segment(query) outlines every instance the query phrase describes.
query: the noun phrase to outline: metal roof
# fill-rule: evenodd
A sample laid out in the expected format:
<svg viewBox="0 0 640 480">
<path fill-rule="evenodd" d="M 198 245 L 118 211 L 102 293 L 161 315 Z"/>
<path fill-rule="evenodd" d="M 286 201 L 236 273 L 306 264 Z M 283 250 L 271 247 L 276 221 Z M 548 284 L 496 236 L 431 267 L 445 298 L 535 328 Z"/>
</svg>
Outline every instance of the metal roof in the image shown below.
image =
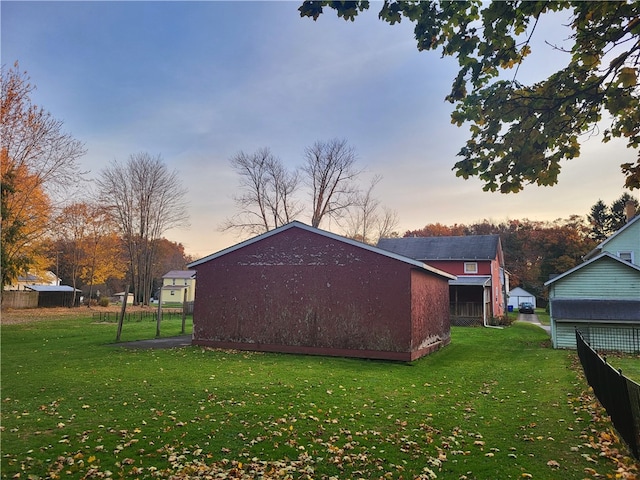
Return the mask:
<svg viewBox="0 0 640 480">
<path fill-rule="evenodd" d="M 499 235 L 472 235 L 470 236 L 415 237 L 391 238 L 383 238 L 379 240 L 378 247 L 392 252 L 422 261 L 429 260 L 490 260 L 495 259 L 498 253 Z"/>
<path fill-rule="evenodd" d="M 491 276 L 459 276 L 456 280 L 452 280 L 448 283 L 451 285 L 455 285 L 462 286 L 462 285 L 469 286 L 491 286 Z"/>
<path fill-rule="evenodd" d="M 57 286 L 53 285 L 27 285 L 24 287 L 34 291 L 43 292 L 73 292 L 74 290 L 72 286 L 60 285 Z M 82 291 L 76 288 L 76 292 L 80 292 Z"/>
</svg>

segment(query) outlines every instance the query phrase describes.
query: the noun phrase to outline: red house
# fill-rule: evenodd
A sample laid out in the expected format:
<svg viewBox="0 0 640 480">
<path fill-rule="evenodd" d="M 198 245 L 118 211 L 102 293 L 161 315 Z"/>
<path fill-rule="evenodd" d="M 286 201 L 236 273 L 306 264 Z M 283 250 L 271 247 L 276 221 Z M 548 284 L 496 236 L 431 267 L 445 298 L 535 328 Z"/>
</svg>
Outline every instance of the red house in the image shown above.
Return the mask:
<svg viewBox="0 0 640 480">
<path fill-rule="evenodd" d="M 389 238 L 380 239 L 378 247 L 422 262 L 456 276 L 455 280 L 450 281 L 450 304 L 451 321 L 453 325 L 489 324 L 494 323 L 494 319 L 504 316 L 506 312 L 506 293 L 508 289 L 508 275 L 504 267 L 504 258 L 499 235 L 472 235 L 466 236 L 419 237 Z"/>
<path fill-rule="evenodd" d="M 456 277 L 415 260 L 296 222 L 286 225 L 191 263 L 187 266 L 198 271 L 194 309 L 193 344 L 220 348 L 342 356 L 411 361 L 440 348 L 450 342 L 448 281 Z"/>
</svg>

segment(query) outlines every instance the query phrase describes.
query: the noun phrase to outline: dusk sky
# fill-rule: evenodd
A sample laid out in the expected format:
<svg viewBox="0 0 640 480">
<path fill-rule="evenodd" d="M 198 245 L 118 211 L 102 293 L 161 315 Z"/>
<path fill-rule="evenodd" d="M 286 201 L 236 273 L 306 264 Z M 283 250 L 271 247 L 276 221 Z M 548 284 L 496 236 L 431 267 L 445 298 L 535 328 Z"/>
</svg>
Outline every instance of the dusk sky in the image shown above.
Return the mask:
<svg viewBox="0 0 640 480">
<path fill-rule="evenodd" d="M 87 152 L 80 163 L 93 179 L 114 160 L 125 162 L 129 155 L 144 152 L 162 157 L 170 170 L 177 170 L 188 192 L 190 229 L 166 231 L 166 238 L 183 244 L 188 253 L 200 258 L 245 239 L 218 229 L 224 220 L 236 212 L 232 198 L 239 181 L 228 160 L 240 151 L 251 153 L 266 146 L 291 169 L 302 164 L 304 149 L 319 140 L 344 139 L 357 151 L 359 166 L 366 169 L 362 183 L 375 174 L 384 177 L 374 192 L 381 204 L 397 211 L 400 220 L 399 233 L 431 223 L 470 223 L 487 219 L 502 221 L 509 219 L 550 220 L 585 214 L 599 198 L 609 205 L 624 193 L 620 163 L 634 162 L 637 152 L 626 149 L 623 140 L 602 144 L 600 135 L 582 139 L 582 157 L 565 163 L 556 187 L 527 186 L 523 192 L 509 195 L 483 192 L 481 181 L 457 178 L 452 168 L 469 132 L 466 126 L 459 128 L 449 123 L 453 106 L 444 101 L 458 67 L 454 58 L 440 58 L 440 52 L 418 52 L 409 21 L 391 26 L 377 19 L 380 4 L 375 2 L 352 23 L 338 18 L 330 9 L 316 21 L 298 16 L 299 2 L 17 2 L 1 1 L 1 54 L 3 66 L 11 66 L 16 60 L 37 87 L 31 99 L 64 123 L 64 129 L 86 145 Z M 560 26 L 567 21 L 568 12 L 538 26 L 533 56 L 517 73 L 522 82 L 540 79 L 566 63 L 568 57 L 543 42 L 560 43 L 570 32 Z M 298 219 L 309 224 L 309 212 Z"/>
</svg>

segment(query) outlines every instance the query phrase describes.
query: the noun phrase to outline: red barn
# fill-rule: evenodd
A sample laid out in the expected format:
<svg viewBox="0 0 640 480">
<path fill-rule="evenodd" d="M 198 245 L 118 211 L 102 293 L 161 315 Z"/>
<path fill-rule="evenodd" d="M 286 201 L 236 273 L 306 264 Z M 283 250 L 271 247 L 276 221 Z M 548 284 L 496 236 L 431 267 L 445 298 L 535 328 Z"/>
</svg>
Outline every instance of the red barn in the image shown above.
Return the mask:
<svg viewBox="0 0 640 480">
<path fill-rule="evenodd" d="M 450 343 L 449 304 L 449 280 L 456 277 L 421 262 L 297 222 L 286 225 L 191 263 L 189 267 L 198 271 L 194 309 L 193 344 L 220 348 L 357 357 L 411 361 Z"/>
</svg>

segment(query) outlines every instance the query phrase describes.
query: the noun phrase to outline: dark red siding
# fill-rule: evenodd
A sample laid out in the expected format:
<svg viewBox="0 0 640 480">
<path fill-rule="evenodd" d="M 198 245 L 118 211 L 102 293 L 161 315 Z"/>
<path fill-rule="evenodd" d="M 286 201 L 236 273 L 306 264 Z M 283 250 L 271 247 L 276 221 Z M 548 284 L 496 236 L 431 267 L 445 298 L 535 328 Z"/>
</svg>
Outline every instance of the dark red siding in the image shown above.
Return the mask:
<svg viewBox="0 0 640 480">
<path fill-rule="evenodd" d="M 198 265 L 193 338 L 195 344 L 227 348 L 410 360 L 419 357 L 418 350 L 426 353 L 449 342 L 448 282 L 446 278 L 423 271 L 408 263 L 304 229 L 290 228 Z"/>
</svg>

